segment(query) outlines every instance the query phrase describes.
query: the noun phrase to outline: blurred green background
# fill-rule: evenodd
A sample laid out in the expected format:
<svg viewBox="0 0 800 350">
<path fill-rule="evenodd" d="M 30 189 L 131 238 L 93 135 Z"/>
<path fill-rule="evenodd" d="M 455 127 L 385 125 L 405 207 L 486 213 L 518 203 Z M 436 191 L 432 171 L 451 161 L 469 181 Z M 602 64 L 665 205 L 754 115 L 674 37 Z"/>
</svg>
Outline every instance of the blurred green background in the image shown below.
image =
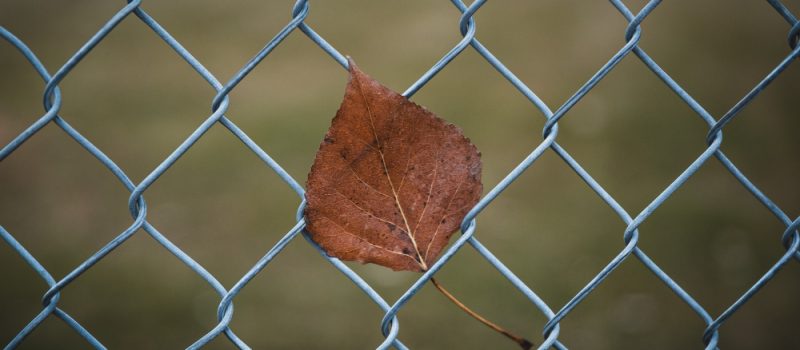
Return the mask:
<svg viewBox="0 0 800 350">
<path fill-rule="evenodd" d="M 60 114 L 139 182 L 208 116 L 214 91 L 136 17 L 128 17 L 60 84 L 64 100 Z M 299 199 L 226 129 L 217 125 L 147 191 L 148 221 L 230 287 L 292 226 Z M 707 125 L 631 54 L 560 122 L 558 141 L 634 216 L 704 150 Z M 624 223 L 550 150 L 480 215 L 476 236 L 554 309 L 560 308 L 623 247 Z M 640 247 L 715 316 L 723 311 L 785 252 L 779 240 L 784 227 L 713 158 L 642 225 Z M 0 164 L 0 222 L 58 279 L 130 225 L 126 190 L 98 162 L 51 123 Z M 219 298 L 208 285 L 141 231 L 64 290 L 59 305 L 112 349 L 172 349 L 185 347 L 213 327 Z M 789 53 L 785 38 L 790 26 L 764 1 L 666 1 L 644 22 L 641 46 L 716 118 L 721 115 Z M 235 299 L 234 331 L 256 349 L 369 349 L 381 342 L 379 309 L 303 240 L 297 238 Z M 626 22 L 607 1 L 490 1 L 476 15 L 479 39 L 554 109 L 565 100 L 623 45 Z M 317 148 L 342 97 L 347 72 L 298 31 L 281 44 L 231 95 L 230 117 L 303 184 Z M 341 52 L 352 56 L 362 69 L 394 90 L 403 91 L 459 40 L 459 13 L 448 1 L 347 1 L 313 1 L 307 22 Z M 631 257 L 562 322 L 560 340 L 573 349 L 700 349 L 705 323 L 636 260 Z M 485 188 L 490 189 L 540 142 L 544 117 L 471 49 L 467 49 L 412 99 L 461 127 L 483 153 Z M 800 68 L 796 62 L 726 128 L 723 149 L 748 177 L 792 217 L 800 210 L 798 93 Z M 221 80 L 226 81 L 289 20 L 292 1 L 204 1 L 172 0 L 141 5 Z M 121 1 L 1 1 L 0 23 L 27 43 L 53 73 L 122 5 Z M 800 265 L 794 260 L 721 328 L 722 349 L 799 348 Z M 546 318 L 470 247 L 464 247 L 440 273 L 438 278 L 466 303 L 493 320 L 539 343 Z M 516 346 L 468 317 L 428 285 L 400 313 L 402 341 L 414 349 L 512 349 Z M 2 41 L 0 51 L 0 144 L 5 144 L 41 115 L 42 81 L 12 46 Z M 6 343 L 41 310 L 40 299 L 48 286 L 4 243 L 0 247 L 0 343 Z M 88 346 L 60 320 L 50 316 L 23 344 L 20 349 L 76 349 Z M 389 302 L 400 296 L 419 275 L 351 263 Z M 222 336 L 207 348 L 233 349 Z M 628 1 L 635 12 L 644 2 Z M 791 9 L 800 11 L 797 1 L 787 2 Z"/>
</svg>

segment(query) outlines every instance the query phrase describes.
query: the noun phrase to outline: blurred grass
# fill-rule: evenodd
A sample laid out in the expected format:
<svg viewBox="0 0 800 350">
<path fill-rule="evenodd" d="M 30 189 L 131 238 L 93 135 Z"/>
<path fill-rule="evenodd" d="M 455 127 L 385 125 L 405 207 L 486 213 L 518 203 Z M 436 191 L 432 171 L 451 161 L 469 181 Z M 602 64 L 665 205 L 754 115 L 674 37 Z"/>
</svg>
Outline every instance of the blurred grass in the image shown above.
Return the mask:
<svg viewBox="0 0 800 350">
<path fill-rule="evenodd" d="M 137 19 L 123 21 L 60 85 L 65 100 L 60 114 L 119 164 L 138 183 L 209 115 L 213 90 Z M 149 221 L 229 287 L 291 226 L 299 199 L 230 133 L 218 125 L 146 192 Z M 704 149 L 707 126 L 636 59 L 629 56 L 560 122 L 559 141 L 631 214 L 642 209 Z M 548 152 L 481 215 L 477 237 L 555 309 L 564 304 L 620 250 L 625 226 L 556 155 Z M 641 248 L 714 315 L 725 309 L 783 253 L 780 224 L 713 158 L 641 226 Z M 130 224 L 126 192 L 100 164 L 51 124 L 0 164 L 0 224 L 17 237 L 58 279 Z M 141 231 L 63 291 L 60 305 L 111 349 L 182 348 L 213 327 L 218 295 Z M 714 116 L 720 116 L 787 54 L 787 24 L 764 2 L 716 2 L 663 2 L 644 23 L 641 46 Z M 303 241 L 295 241 L 237 297 L 233 329 L 255 349 L 372 348 L 382 340 L 378 326 L 383 313 Z M 625 20 L 606 2 L 550 1 L 489 2 L 476 15 L 479 39 L 555 110 L 624 43 Z M 347 73 L 299 32 L 290 36 L 232 94 L 228 116 L 302 183 L 319 142 L 339 104 Z M 355 58 L 363 70 L 401 92 L 459 40 L 457 11 L 445 1 L 313 1 L 307 22 L 340 51 Z M 541 140 L 542 116 L 474 52 L 468 48 L 412 99 L 462 127 L 483 154 L 485 187 L 491 188 Z M 574 349 L 700 348 L 704 323 L 639 263 L 630 259 L 562 322 L 561 340 Z M 767 194 L 791 216 L 800 209 L 796 175 L 800 167 L 796 93 L 800 87 L 800 69 L 794 64 L 725 129 L 724 152 Z M 143 7 L 221 80 L 226 80 L 289 20 L 291 1 L 178 1 L 144 3 Z M 52 73 L 122 5 L 116 2 L 85 0 L 68 2 L 8 0 L 0 3 L 0 23 L 30 45 Z M 799 324 L 800 265 L 793 261 L 720 330 L 722 349 L 800 348 L 794 332 Z M 442 270 L 439 278 L 465 302 L 494 320 L 537 341 L 546 319 L 469 247 Z M 427 286 L 400 313 L 403 340 L 414 349 L 466 349 L 513 348 L 510 343 L 470 319 Z M 42 82 L 11 45 L 0 42 L 0 142 L 5 144 L 41 115 Z M 0 344 L 9 341 L 38 311 L 46 286 L 6 245 L 0 245 Z M 87 345 L 61 322 L 51 317 L 23 343 L 22 349 L 82 348 Z M 394 272 L 379 267 L 351 265 L 390 301 L 400 296 L 417 275 Z M 220 337 L 208 349 L 234 348 Z M 642 1 L 628 4 L 636 11 Z"/>
</svg>

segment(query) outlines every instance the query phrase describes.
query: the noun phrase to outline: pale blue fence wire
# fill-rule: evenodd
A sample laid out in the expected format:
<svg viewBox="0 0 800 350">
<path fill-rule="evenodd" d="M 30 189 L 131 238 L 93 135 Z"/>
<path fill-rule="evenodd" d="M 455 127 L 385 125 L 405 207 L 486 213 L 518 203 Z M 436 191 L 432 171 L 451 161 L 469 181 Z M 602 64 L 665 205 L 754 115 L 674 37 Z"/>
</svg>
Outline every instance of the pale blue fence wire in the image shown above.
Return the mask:
<svg viewBox="0 0 800 350">
<path fill-rule="evenodd" d="M 467 243 L 490 263 L 548 318 L 538 349 L 568 349 L 559 340 L 559 322 L 575 308 L 623 262 L 632 255 L 646 267 L 703 320 L 707 326 L 701 337 L 707 349 L 716 349 L 721 325 L 766 284 L 781 268 L 792 260 L 800 261 L 800 217 L 793 219 L 774 203 L 749 180 L 720 149 L 722 141 L 722 129 L 800 55 L 800 22 L 779 0 L 767 1 L 789 25 L 788 40 L 790 52 L 754 87 L 721 117 L 714 118 L 637 45 L 642 35 L 640 25 L 660 4 L 660 0 L 651 0 L 637 13 L 633 13 L 619 0 L 610 1 L 629 24 L 624 34 L 625 44 L 615 55 L 563 104 L 554 111 L 517 77 L 476 38 L 476 27 L 473 16 L 486 1 L 478 0 L 468 6 L 459 0 L 451 0 L 462 14 L 459 24 L 463 39 L 459 42 L 403 93 L 410 98 L 457 56 L 470 46 L 546 117 L 542 142 L 501 181 L 495 185 L 466 216 L 461 226 L 461 236 L 443 253 L 442 257 L 397 300 L 390 304 L 357 274 L 340 261 L 326 256 L 303 232 L 303 187 L 246 134 L 224 115 L 229 105 L 228 94 L 289 35 L 298 30 L 346 69 L 346 58 L 304 22 L 309 13 L 309 0 L 298 0 L 294 5 L 290 22 L 224 85 L 214 76 L 140 6 L 141 0 L 129 2 L 51 76 L 49 72 L 25 43 L 1 26 L 0 35 L 19 50 L 47 84 L 42 98 L 46 113 L 0 150 L 0 160 L 4 159 L 47 124 L 54 123 L 108 169 L 130 193 L 128 204 L 133 221 L 129 227 L 58 281 L 6 230 L 0 226 L 0 236 L 51 287 L 43 295 L 43 309 L 4 348 L 14 349 L 51 314 L 61 319 L 96 349 L 105 349 L 104 345 L 87 329 L 57 306 L 61 291 L 141 229 L 206 281 L 220 296 L 217 325 L 187 349 L 198 349 L 223 333 L 237 348 L 248 349 L 248 345 L 229 326 L 234 314 L 233 300 L 247 284 L 279 254 L 287 244 L 301 235 L 326 259 L 386 313 L 380 328 L 386 340 L 377 347 L 407 349 L 398 338 L 400 324 L 396 315 L 421 287 Z M 217 91 L 211 105 L 212 113 L 165 159 L 139 183 L 134 183 L 124 171 L 58 114 L 62 102 L 58 85 L 117 25 L 132 14 L 147 25 Z M 144 192 L 211 128 L 219 123 L 226 128 L 278 175 L 298 196 L 297 224 L 266 253 L 238 282 L 228 289 L 204 268 L 147 222 L 147 209 Z M 559 120 L 625 58 L 632 54 L 642 62 L 704 121 L 709 125 L 708 146 L 694 161 L 639 213 L 629 214 L 557 141 Z M 555 311 L 474 237 L 477 228 L 475 218 L 547 150 L 555 152 L 620 218 L 628 226 L 623 233 L 623 249 L 568 302 Z M 720 315 L 713 316 L 637 246 L 639 235 L 638 228 L 668 198 L 712 157 L 717 159 L 736 179 L 786 227 L 780 239 L 786 251 L 753 285 Z"/>
</svg>

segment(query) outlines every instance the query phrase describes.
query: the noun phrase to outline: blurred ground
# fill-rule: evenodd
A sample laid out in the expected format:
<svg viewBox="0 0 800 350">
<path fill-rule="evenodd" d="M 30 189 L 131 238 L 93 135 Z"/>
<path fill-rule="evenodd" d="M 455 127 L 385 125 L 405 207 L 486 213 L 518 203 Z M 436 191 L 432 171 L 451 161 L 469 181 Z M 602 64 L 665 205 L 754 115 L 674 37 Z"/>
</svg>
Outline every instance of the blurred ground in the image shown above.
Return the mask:
<svg viewBox="0 0 800 350">
<path fill-rule="evenodd" d="M 136 183 L 141 180 L 208 116 L 214 91 L 133 15 L 120 24 L 60 85 L 65 100 L 60 114 L 119 164 Z M 146 192 L 149 221 L 229 287 L 292 226 L 299 198 L 222 126 L 217 126 Z M 560 122 L 559 141 L 631 214 L 638 213 L 704 150 L 707 126 L 631 54 Z M 621 249 L 624 224 L 556 155 L 549 151 L 480 216 L 477 237 L 555 310 L 565 303 Z M 779 239 L 784 227 L 713 158 L 642 225 L 640 247 L 715 316 L 742 294 L 784 251 Z M 96 161 L 54 125 L 49 125 L 0 164 L 0 222 L 59 279 L 130 224 L 126 190 Z M 214 326 L 218 298 L 212 289 L 142 231 L 63 291 L 60 305 L 112 349 L 183 348 Z M 715 1 L 663 2 L 644 23 L 641 46 L 716 118 L 721 115 L 788 54 L 786 22 L 766 3 Z M 367 349 L 379 345 L 381 312 L 302 240 L 296 240 L 237 297 L 233 329 L 255 349 Z M 478 38 L 553 109 L 564 101 L 623 45 L 626 22 L 607 1 L 492 1 L 477 12 Z M 303 183 L 314 154 L 342 96 L 347 73 L 298 31 L 290 36 L 232 94 L 228 116 Z M 460 39 L 457 10 L 446 1 L 313 1 L 307 22 L 340 51 L 353 57 L 366 73 L 402 92 Z M 636 260 L 628 260 L 562 322 L 560 339 L 573 349 L 700 349 L 704 323 Z M 474 52 L 468 48 L 412 99 L 461 127 L 483 153 L 485 188 L 491 188 L 540 142 L 544 117 Z M 800 70 L 796 62 L 726 128 L 722 149 L 750 179 L 792 217 L 800 210 L 797 100 Z M 143 7 L 221 80 L 227 80 L 290 19 L 291 1 L 248 1 L 226 2 L 180 0 L 143 3 Z M 122 2 L 83 0 L 67 2 L 6 0 L 0 3 L 0 23 L 27 43 L 52 73 L 122 6 Z M 721 349 L 799 348 L 800 266 L 795 260 L 721 328 Z M 440 280 L 477 311 L 538 342 L 546 318 L 471 249 L 466 247 L 440 272 Z M 401 311 L 401 339 L 414 349 L 513 349 L 513 345 L 463 314 L 428 286 Z M 4 145 L 41 115 L 42 81 L 12 46 L 2 41 L 0 51 L 0 144 Z M 7 245 L 0 245 L 0 343 L 6 344 L 38 311 L 46 286 Z M 85 348 L 86 344 L 60 321 L 51 316 L 20 349 Z M 395 273 L 380 267 L 351 265 L 391 301 L 414 281 L 416 274 Z M 233 349 L 225 339 L 217 339 L 208 349 Z M 631 1 L 628 6 L 637 11 L 643 2 Z M 792 0 L 788 5 L 798 14 L 800 4 Z"/>
</svg>

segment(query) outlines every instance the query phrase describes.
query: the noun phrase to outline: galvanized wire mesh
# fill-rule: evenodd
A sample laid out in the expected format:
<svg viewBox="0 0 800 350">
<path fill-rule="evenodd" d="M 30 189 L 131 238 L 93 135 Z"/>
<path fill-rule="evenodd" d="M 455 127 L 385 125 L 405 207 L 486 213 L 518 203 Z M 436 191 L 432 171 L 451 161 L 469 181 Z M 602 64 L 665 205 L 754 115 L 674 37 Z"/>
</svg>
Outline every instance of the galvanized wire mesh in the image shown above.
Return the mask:
<svg viewBox="0 0 800 350">
<path fill-rule="evenodd" d="M 224 84 L 213 75 L 140 6 L 142 0 L 130 1 L 52 75 L 23 41 L 1 26 L 0 35 L 15 47 L 36 70 L 46 84 L 43 96 L 45 113 L 0 150 L 0 160 L 4 159 L 49 123 L 54 123 L 108 169 L 130 193 L 128 205 L 133 221 L 130 226 L 63 277 L 57 279 L 9 232 L 0 226 L 0 235 L 50 287 L 43 296 L 43 309 L 4 348 L 15 348 L 48 317 L 54 316 L 62 320 L 94 347 L 100 349 L 106 348 L 91 332 L 58 306 L 60 292 L 125 242 L 141 229 L 208 283 L 220 296 L 217 325 L 188 348 L 199 349 L 223 333 L 238 348 L 249 348 L 245 340 L 238 337 L 229 325 L 234 316 L 233 300 L 291 241 L 301 235 L 358 288 L 368 295 L 385 314 L 380 328 L 386 338 L 377 348 L 407 348 L 398 337 L 400 326 L 397 314 L 415 295 L 466 243 L 487 261 L 549 319 L 543 330 L 539 349 L 566 349 L 559 339 L 559 322 L 571 312 L 625 260 L 632 256 L 647 268 L 707 324 L 702 337 L 706 349 L 717 349 L 719 331 L 727 319 L 752 297 L 792 259 L 800 260 L 800 218 L 792 219 L 751 182 L 720 149 L 723 129 L 800 55 L 800 21 L 778 0 L 767 1 L 789 25 L 788 40 L 790 51 L 781 62 L 721 117 L 715 118 L 660 67 L 638 44 L 641 37 L 640 24 L 661 4 L 660 0 L 651 0 L 637 13 L 633 13 L 619 0 L 610 1 L 628 23 L 624 46 L 561 106 L 553 110 L 484 46 L 476 37 L 474 15 L 486 1 L 478 0 L 468 6 L 458 0 L 451 2 L 462 13 L 459 24 L 463 39 L 403 93 L 410 98 L 457 56 L 470 46 L 476 52 L 539 110 L 546 119 L 542 142 L 501 181 L 497 183 L 467 215 L 461 226 L 461 235 L 444 253 L 442 257 L 399 298 L 392 303 L 388 302 L 357 274 L 340 261 L 326 256 L 304 233 L 305 224 L 301 215 L 304 202 L 298 208 L 295 225 L 233 286 L 226 288 L 215 277 L 165 236 L 147 220 L 147 205 L 142 195 L 211 128 L 221 124 L 280 177 L 302 200 L 304 192 L 300 184 L 233 122 L 225 116 L 231 91 L 289 35 L 298 30 L 343 67 L 348 68 L 346 58 L 303 21 L 309 14 L 309 1 L 298 0 L 292 10 L 292 19 L 255 56 Z M 62 104 L 59 84 L 117 25 L 132 14 L 146 25 L 218 92 L 212 102 L 212 113 L 165 159 L 140 182 L 134 183 L 118 165 L 58 114 Z M 632 53 L 708 125 L 707 147 L 694 161 L 639 213 L 628 213 L 557 141 L 559 120 L 624 59 Z M 616 256 L 564 305 L 554 309 L 475 238 L 477 216 L 544 153 L 554 151 L 619 217 L 627 226 L 623 233 L 623 247 Z M 715 158 L 786 228 L 780 239 L 786 251 L 753 285 L 721 314 L 713 316 L 638 247 L 639 236 L 638 227 L 711 158 Z"/>
</svg>

